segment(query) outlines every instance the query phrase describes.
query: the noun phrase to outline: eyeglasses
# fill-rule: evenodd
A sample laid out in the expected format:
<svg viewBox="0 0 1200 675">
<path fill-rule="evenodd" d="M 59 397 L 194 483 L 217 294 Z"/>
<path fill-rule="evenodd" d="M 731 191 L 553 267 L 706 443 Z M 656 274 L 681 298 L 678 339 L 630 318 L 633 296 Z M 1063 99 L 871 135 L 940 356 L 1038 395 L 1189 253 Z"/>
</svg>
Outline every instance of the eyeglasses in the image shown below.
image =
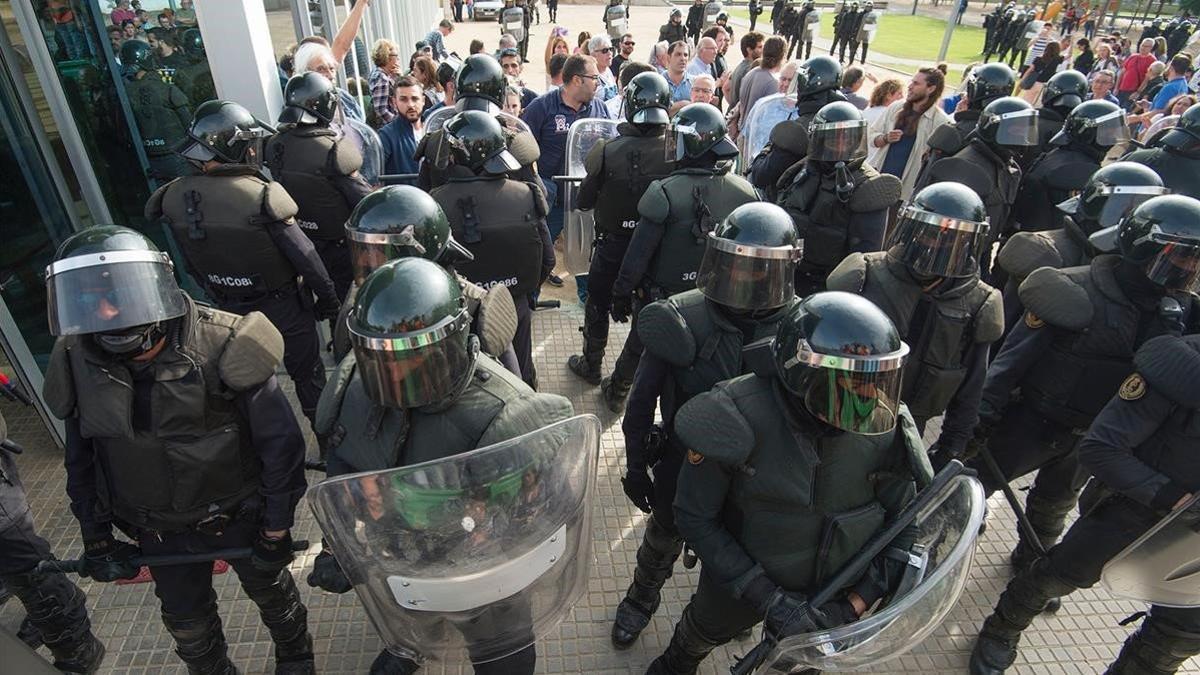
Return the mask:
<svg viewBox="0 0 1200 675">
<path fill-rule="evenodd" d="M 609 47 L 603 47 L 605 48 L 600 48 L 594 51 L 598 53 L 611 53 L 613 48 Z"/>
<path fill-rule="evenodd" d="M 622 43 L 623 46 L 627 46 L 631 47 L 636 45 L 636 43 L 632 41 L 628 41 Z"/>
<path fill-rule="evenodd" d="M 584 78 L 592 80 L 594 86 L 598 86 L 599 81 L 601 76 L 597 75 L 580 74 L 578 77 Z"/>
</svg>

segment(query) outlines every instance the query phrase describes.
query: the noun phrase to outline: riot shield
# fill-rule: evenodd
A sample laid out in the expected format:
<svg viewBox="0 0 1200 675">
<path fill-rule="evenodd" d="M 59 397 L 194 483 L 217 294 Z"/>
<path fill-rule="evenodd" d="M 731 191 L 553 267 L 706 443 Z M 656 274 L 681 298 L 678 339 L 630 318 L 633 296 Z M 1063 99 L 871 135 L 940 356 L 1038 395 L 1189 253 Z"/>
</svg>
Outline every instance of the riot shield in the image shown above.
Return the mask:
<svg viewBox="0 0 1200 675">
<path fill-rule="evenodd" d="M 379 176 L 383 173 L 384 163 L 382 145 L 377 132 L 366 123 L 350 118 L 345 118 L 343 130 L 349 136 L 354 138 L 362 156 L 363 162 L 359 173 L 373 186 L 380 186 Z"/>
<path fill-rule="evenodd" d="M 718 15 L 724 11 L 722 3 L 714 0 L 709 2 L 705 5 L 703 27 L 704 30 L 715 26 Z"/>
<path fill-rule="evenodd" d="M 1016 48 L 1018 51 L 1023 50 L 1027 50 L 1045 25 L 1044 21 L 1035 20 L 1028 23 L 1025 27 L 1023 35 L 1018 40 Z"/>
<path fill-rule="evenodd" d="M 511 34 L 518 43 L 523 42 L 525 38 L 524 11 L 521 7 L 510 7 L 503 10 L 501 17 L 502 33 Z"/>
<path fill-rule="evenodd" d="M 743 147 L 742 157 L 747 166 L 768 142 L 773 128 L 781 122 L 795 118 L 797 99 L 795 95 L 777 93 L 759 99 L 750 111 L 743 126 L 742 137 Z"/>
<path fill-rule="evenodd" d="M 1200 524 L 1182 514 L 1200 500 L 1198 495 L 1187 504 L 1171 513 L 1106 564 L 1102 572 L 1101 583 L 1115 595 L 1167 607 L 1200 607 Z"/>
<path fill-rule="evenodd" d="M 575 417 L 510 440 L 443 459 L 383 471 L 351 474 L 323 481 L 310 489 L 307 496 L 319 525 L 388 651 L 417 661 L 461 659 L 467 646 L 473 663 L 493 661 L 524 649 L 557 627 L 586 589 L 592 561 L 591 500 L 595 487 L 601 426 L 593 415 Z"/>
<path fill-rule="evenodd" d="M 615 5 L 607 8 L 605 14 L 605 18 L 607 34 L 615 43 L 627 32 L 628 23 L 625 5 Z"/>
<path fill-rule="evenodd" d="M 573 274 L 587 274 L 594 240 L 594 224 L 592 211 L 582 212 L 575 207 L 576 197 L 580 182 L 586 173 L 584 163 L 588 154 L 599 140 L 617 137 L 618 120 L 596 119 L 578 119 L 572 124 L 568 132 L 565 157 L 566 176 L 555 177 L 563 194 L 564 224 L 564 257 L 567 268 Z"/>
<path fill-rule="evenodd" d="M 874 10 L 863 17 L 856 39 L 860 42 L 865 42 L 869 44 L 873 41 L 873 37 L 878 27 L 878 21 L 879 13 Z"/>
<path fill-rule="evenodd" d="M 820 27 L 820 12 L 815 8 L 808 12 L 805 18 L 805 24 L 802 35 L 801 40 L 805 42 L 811 42 L 815 40 L 819 37 Z"/>
<path fill-rule="evenodd" d="M 781 641 L 764 662 L 762 672 L 795 672 L 813 669 L 820 671 L 843 671 L 864 669 L 905 653 L 925 639 L 942 621 L 957 601 L 966 583 L 974 553 L 978 530 L 983 518 L 985 501 L 981 485 L 975 478 L 961 475 L 952 480 L 943 492 L 945 497 L 917 516 L 918 538 L 910 554 L 914 563 L 921 561 L 919 581 L 858 621 L 826 631 L 792 636 Z"/>
</svg>

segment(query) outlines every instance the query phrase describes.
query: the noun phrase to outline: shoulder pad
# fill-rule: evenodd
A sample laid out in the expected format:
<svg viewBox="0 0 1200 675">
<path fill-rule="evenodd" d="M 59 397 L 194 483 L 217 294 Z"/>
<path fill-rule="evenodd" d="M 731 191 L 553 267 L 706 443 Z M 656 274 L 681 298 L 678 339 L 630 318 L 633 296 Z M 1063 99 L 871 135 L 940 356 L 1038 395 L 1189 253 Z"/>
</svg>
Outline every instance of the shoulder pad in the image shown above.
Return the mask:
<svg viewBox="0 0 1200 675">
<path fill-rule="evenodd" d="M 1063 264 L 1061 254 L 1052 239 L 1041 232 L 1019 232 L 1012 235 L 999 252 L 997 262 L 1006 272 L 1019 279 L 1024 279 L 1035 270 L 1041 267 L 1061 268 Z"/>
<path fill-rule="evenodd" d="M 540 148 L 536 139 L 530 132 L 522 130 L 509 139 L 508 150 L 514 157 L 522 167 L 529 166 L 536 162 L 540 157 Z"/>
<path fill-rule="evenodd" d="M 284 348 L 282 335 L 263 313 L 255 311 L 240 317 L 232 327 L 232 333 L 219 358 L 218 371 L 223 382 L 235 391 L 244 391 L 260 384 L 272 376 L 282 360 Z"/>
<path fill-rule="evenodd" d="M 876 174 L 868 177 L 866 181 L 856 186 L 849 204 L 850 210 L 856 213 L 865 213 L 878 211 L 891 207 L 899 201 L 901 196 L 901 182 L 899 178 L 890 174 Z"/>
<path fill-rule="evenodd" d="M 951 155 L 957 152 L 963 148 L 965 144 L 962 134 L 952 122 L 948 122 L 936 128 L 930 135 L 927 142 L 927 148 L 938 151 L 946 155 Z"/>
<path fill-rule="evenodd" d="M 775 125 L 769 137 L 769 144 L 802 157 L 807 154 L 808 137 L 807 124 L 801 124 L 799 120 L 788 120 Z"/>
<path fill-rule="evenodd" d="M 526 389 L 526 393 L 506 400 L 504 406 L 491 422 L 479 440 L 478 447 L 482 447 L 514 438 L 569 418 L 574 414 L 573 407 L 569 400 L 560 395 L 533 392 Z"/>
<path fill-rule="evenodd" d="M 509 289 L 501 284 L 497 284 L 486 291 L 479 300 L 475 326 L 480 340 L 480 348 L 486 353 L 497 357 L 506 351 L 513 341 L 517 332 L 518 319 L 514 301 Z"/>
<path fill-rule="evenodd" d="M 262 212 L 271 222 L 280 221 L 287 221 L 295 217 L 298 213 L 298 206 L 284 187 L 279 183 L 272 181 L 264 185 L 262 193 Z"/>
<path fill-rule="evenodd" d="M 998 290 L 979 281 L 979 287 L 986 293 L 986 297 L 974 318 L 975 336 L 975 342 L 983 344 L 987 344 L 997 341 L 1004 333 L 1004 309 L 1002 295 Z"/>
<path fill-rule="evenodd" d="M 1051 325 L 1075 331 L 1082 330 L 1091 324 L 1094 308 L 1086 289 L 1062 270 L 1046 267 L 1033 271 L 1018 288 L 1018 296 L 1029 312 Z"/>
<path fill-rule="evenodd" d="M 674 428 L 684 446 L 706 457 L 734 466 L 743 464 L 752 452 L 754 444 L 754 432 L 734 401 L 727 392 L 728 385 L 744 378 L 737 378 L 719 384 L 712 390 L 693 398 L 680 408 L 675 417 Z"/>
<path fill-rule="evenodd" d="M 1099 167 L 1099 162 L 1077 161 L 1060 162 L 1045 176 L 1046 184 L 1053 188 L 1069 191 L 1078 191 L 1083 189 L 1090 178 Z"/>
<path fill-rule="evenodd" d="M 897 440 L 903 443 L 907 454 L 908 465 L 919 490 L 932 483 L 934 473 L 922 436 L 906 405 L 902 403 L 899 412 L 899 422 L 896 433 L 899 438 Z"/>
<path fill-rule="evenodd" d="M 981 196 L 990 194 L 996 187 L 986 171 L 979 168 L 975 163 L 959 157 L 943 157 L 933 163 L 930 167 L 930 173 L 931 179 L 928 183 L 943 181 L 951 181 L 963 184 L 970 188 Z"/>
<path fill-rule="evenodd" d="M 1200 409 L 1200 364 L 1200 335 L 1190 335 L 1182 338 L 1168 335 L 1163 335 L 1148 340 L 1139 348 L 1134 357 L 1135 370 L 1144 377 L 1151 386 L 1173 401 L 1186 408 Z"/>
<path fill-rule="evenodd" d="M 77 338 L 70 336 L 61 336 L 55 340 L 46 370 L 43 386 L 43 396 L 50 412 L 60 419 L 66 419 L 74 414 L 76 406 L 76 396 L 73 376 L 70 364 L 69 350 Z"/>
<path fill-rule="evenodd" d="M 534 208 L 538 218 L 545 218 L 548 214 L 550 210 L 546 197 L 541 187 L 532 182 L 526 181 L 524 183 L 530 190 Z"/>
<path fill-rule="evenodd" d="M 670 204 L 664 186 L 665 181 L 670 180 L 670 177 L 652 182 L 638 203 L 639 216 L 649 221 L 661 224 L 666 222 L 670 212 Z"/>
<path fill-rule="evenodd" d="M 697 348 L 694 337 L 686 322 L 671 299 L 664 299 L 646 305 L 638 315 L 638 336 L 647 350 L 672 366 L 679 367 L 689 366 L 694 360 Z"/>
<path fill-rule="evenodd" d="M 343 400 L 348 386 L 353 377 L 356 366 L 356 356 L 351 350 L 338 364 L 331 374 L 329 381 L 322 389 L 315 412 L 313 424 L 315 433 L 322 434 L 328 434 L 332 432 L 340 415 Z"/>
<path fill-rule="evenodd" d="M 363 161 L 361 153 L 353 143 L 347 142 L 344 138 L 333 143 L 329 152 L 327 170 L 334 175 L 351 176 L 362 168 Z"/>
<path fill-rule="evenodd" d="M 153 223 L 157 223 L 163 215 L 162 203 L 166 192 L 178 178 L 157 188 L 151 196 L 144 207 L 144 215 L 147 220 Z"/>
<path fill-rule="evenodd" d="M 843 291 L 857 294 L 861 292 L 864 287 L 867 272 L 864 254 L 856 252 L 849 255 L 830 273 L 826 280 L 826 289 L 832 291 Z"/>
<path fill-rule="evenodd" d="M 607 139 L 600 139 L 591 149 L 585 159 L 584 165 L 587 175 L 596 175 L 602 172 L 604 164 L 604 149 L 607 143 Z"/>
</svg>

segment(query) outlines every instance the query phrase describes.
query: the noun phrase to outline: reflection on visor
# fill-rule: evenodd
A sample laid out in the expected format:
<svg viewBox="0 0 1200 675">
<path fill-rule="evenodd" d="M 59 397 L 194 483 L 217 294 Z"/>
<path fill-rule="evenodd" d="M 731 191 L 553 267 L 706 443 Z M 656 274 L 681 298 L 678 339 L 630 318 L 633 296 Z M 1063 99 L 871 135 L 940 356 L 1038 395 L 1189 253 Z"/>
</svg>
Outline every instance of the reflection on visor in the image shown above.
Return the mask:
<svg viewBox="0 0 1200 675">
<path fill-rule="evenodd" d="M 1083 204 L 1083 216 L 1099 223 L 1102 228 L 1116 225 L 1124 218 L 1130 214 L 1141 204 L 1154 197 L 1170 193 L 1167 188 L 1156 186 L 1105 186 L 1096 190 Z"/>
<path fill-rule="evenodd" d="M 669 162 L 676 162 L 682 160 L 686 155 L 686 141 L 685 136 L 691 136 L 698 139 L 700 135 L 696 130 L 695 125 L 677 125 L 670 128 L 671 133 L 666 134 L 665 153 L 665 159 Z"/>
<path fill-rule="evenodd" d="M 1022 110 L 998 115 L 991 115 L 989 121 L 996 126 L 996 143 L 1003 146 L 1014 146 L 1019 147 L 1034 146 L 1039 144 L 1039 137 L 1036 110 Z"/>
<path fill-rule="evenodd" d="M 1147 277 L 1153 282 L 1171 291 L 1181 291 L 1191 293 L 1200 292 L 1200 245 L 1175 242 L 1168 242 L 1157 255 L 1148 262 L 1144 269 Z"/>
<path fill-rule="evenodd" d="M 890 255 L 907 265 L 917 274 L 947 277 L 961 277 L 973 275 L 976 269 L 975 263 L 985 242 L 989 226 L 987 222 L 977 222 L 946 218 L 937 214 L 908 206 L 900 211 L 900 220 L 888 245 Z"/>
<path fill-rule="evenodd" d="M 832 162 L 847 161 L 866 155 L 867 125 L 865 121 L 844 121 L 810 126 L 810 140 L 809 157 L 814 160 Z"/>
<path fill-rule="evenodd" d="M 809 384 L 805 399 L 806 406 L 810 412 L 827 424 L 846 431 L 866 435 L 882 434 L 891 431 L 896 426 L 901 370 L 896 370 L 879 373 L 866 373 L 829 369 L 817 373 Z"/>
</svg>

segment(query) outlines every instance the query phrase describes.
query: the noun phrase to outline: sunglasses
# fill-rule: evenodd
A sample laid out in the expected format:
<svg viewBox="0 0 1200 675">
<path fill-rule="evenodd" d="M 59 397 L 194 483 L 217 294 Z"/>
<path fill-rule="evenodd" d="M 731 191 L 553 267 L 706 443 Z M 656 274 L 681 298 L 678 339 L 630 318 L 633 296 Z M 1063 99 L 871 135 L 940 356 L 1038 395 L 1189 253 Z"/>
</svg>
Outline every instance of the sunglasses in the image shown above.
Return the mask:
<svg viewBox="0 0 1200 675">
<path fill-rule="evenodd" d="M 86 312 L 91 313 L 99 309 L 102 302 L 106 302 L 110 305 L 115 307 L 119 306 L 119 295 L 115 288 L 104 291 L 84 291 L 79 294 L 78 298 L 82 306 Z"/>
<path fill-rule="evenodd" d="M 598 53 L 611 53 L 613 48 L 609 47 L 604 47 L 606 48 L 602 48 L 595 50 Z"/>
<path fill-rule="evenodd" d="M 623 42 L 622 45 L 625 46 L 629 46 L 631 47 L 636 45 L 636 43 L 632 41 L 627 41 L 629 42 Z"/>
</svg>

